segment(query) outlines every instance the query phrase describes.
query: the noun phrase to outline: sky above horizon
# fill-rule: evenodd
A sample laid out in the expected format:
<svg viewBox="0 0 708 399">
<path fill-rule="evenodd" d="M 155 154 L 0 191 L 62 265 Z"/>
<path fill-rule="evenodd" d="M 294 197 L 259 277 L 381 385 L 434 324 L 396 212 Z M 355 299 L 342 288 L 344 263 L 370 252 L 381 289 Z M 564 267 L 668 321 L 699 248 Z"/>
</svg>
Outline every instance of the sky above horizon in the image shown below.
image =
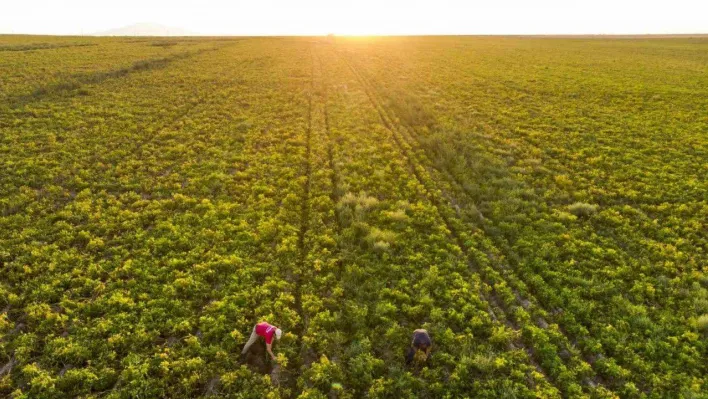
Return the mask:
<svg viewBox="0 0 708 399">
<path fill-rule="evenodd" d="M 62 35 L 91 34 L 138 23 L 154 23 L 187 30 L 194 34 L 213 35 L 316 35 L 332 33 L 341 35 L 394 34 L 653 34 L 708 33 L 708 0 L 655 1 L 651 0 L 500 0 L 496 1 L 452 0 L 359 0 L 355 1 L 315 0 L 292 1 L 280 0 L 251 1 L 221 0 L 182 1 L 176 0 L 124 0 L 118 1 L 84 0 L 34 0 L 12 1 L 8 0 L 0 12 L 0 33 L 55 34 Z"/>
</svg>

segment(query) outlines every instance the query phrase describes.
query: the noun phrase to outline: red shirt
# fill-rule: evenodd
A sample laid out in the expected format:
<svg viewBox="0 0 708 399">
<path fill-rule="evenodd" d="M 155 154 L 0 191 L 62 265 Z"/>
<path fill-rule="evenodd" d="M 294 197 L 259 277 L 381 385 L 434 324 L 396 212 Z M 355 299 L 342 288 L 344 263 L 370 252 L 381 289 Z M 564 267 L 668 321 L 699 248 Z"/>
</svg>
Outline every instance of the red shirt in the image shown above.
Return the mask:
<svg viewBox="0 0 708 399">
<path fill-rule="evenodd" d="M 273 338 L 276 331 L 276 327 L 271 325 L 266 322 L 261 322 L 256 325 L 256 332 L 258 336 L 264 337 L 267 344 L 272 344 Z"/>
</svg>

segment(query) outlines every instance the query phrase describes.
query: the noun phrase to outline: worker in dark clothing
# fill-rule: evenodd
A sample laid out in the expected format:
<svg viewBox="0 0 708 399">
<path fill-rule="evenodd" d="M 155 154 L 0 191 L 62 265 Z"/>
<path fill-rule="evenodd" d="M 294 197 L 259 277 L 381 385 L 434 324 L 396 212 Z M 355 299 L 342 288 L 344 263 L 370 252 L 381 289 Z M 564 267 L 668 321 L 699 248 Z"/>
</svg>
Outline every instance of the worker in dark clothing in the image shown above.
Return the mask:
<svg viewBox="0 0 708 399">
<path fill-rule="evenodd" d="M 412 342 L 406 354 L 406 364 L 410 364 L 414 359 L 418 351 L 422 351 L 426 357 L 426 361 L 430 358 L 430 354 L 432 346 L 432 342 L 428 333 L 425 329 L 416 329 L 413 334 Z"/>
</svg>

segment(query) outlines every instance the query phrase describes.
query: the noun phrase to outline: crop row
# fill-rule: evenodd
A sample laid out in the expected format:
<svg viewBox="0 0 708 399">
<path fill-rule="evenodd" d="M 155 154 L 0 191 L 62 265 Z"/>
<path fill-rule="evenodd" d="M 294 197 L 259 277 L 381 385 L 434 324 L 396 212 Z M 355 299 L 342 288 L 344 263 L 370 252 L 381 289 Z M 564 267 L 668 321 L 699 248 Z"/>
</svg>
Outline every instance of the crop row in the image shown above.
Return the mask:
<svg viewBox="0 0 708 399">
<path fill-rule="evenodd" d="M 376 81 L 387 99 L 387 108 L 422 156 L 432 174 L 439 174 L 437 180 L 447 182 L 446 194 L 466 220 L 470 230 L 481 226 L 494 241 L 497 248 L 498 269 L 514 295 L 509 297 L 509 303 L 526 307 L 540 325 L 556 322 L 560 327 L 561 349 L 568 336 L 606 382 L 626 396 L 654 393 L 700 390 L 702 370 L 699 359 L 705 351 L 691 326 L 692 300 L 680 295 L 681 286 L 696 290 L 700 301 L 700 269 L 677 275 L 672 282 L 664 277 L 664 288 L 654 271 L 642 265 L 644 259 L 683 264 L 690 269 L 701 264 L 700 236 L 685 237 L 698 244 L 699 252 L 690 257 L 682 255 L 676 260 L 670 252 L 646 256 L 640 245 L 646 237 L 637 236 L 637 232 L 651 235 L 655 228 L 643 222 L 607 226 L 608 215 L 619 221 L 620 212 L 601 210 L 602 217 L 573 213 L 583 209 L 556 205 L 551 198 L 568 196 L 557 188 L 574 171 L 556 159 L 563 149 L 554 149 L 556 157 L 534 167 L 528 156 L 542 157 L 553 140 L 528 142 L 529 135 L 514 137 L 519 127 L 500 137 L 498 131 L 516 121 L 504 113 L 504 105 L 499 103 L 493 125 L 484 125 L 482 115 L 468 120 L 477 123 L 472 136 L 449 124 L 467 125 L 453 106 L 470 103 L 443 81 L 474 88 L 479 85 L 491 93 L 477 92 L 474 113 L 485 115 L 491 107 L 485 100 L 495 103 L 517 96 L 520 89 L 488 78 L 480 82 L 480 71 L 466 75 L 463 60 L 450 58 L 436 69 L 442 75 L 429 77 L 401 62 L 399 68 L 407 68 L 406 93 L 396 84 L 394 76 L 378 77 Z M 356 58 L 367 62 L 372 75 L 395 70 L 388 54 L 368 57 L 357 51 Z M 503 169 L 500 155 L 513 157 L 518 175 L 514 177 Z M 442 93 L 433 108 L 423 101 L 425 89 Z M 537 104 L 527 97 L 521 97 L 524 112 L 533 112 Z M 626 264 L 615 271 L 610 266 L 598 267 L 598 262 L 619 262 Z M 456 80 L 437 80 L 456 72 Z M 616 208 L 623 213 L 632 209 L 624 205 Z M 548 168 L 553 173 L 543 173 L 542 167 Z M 641 253 L 638 263 L 631 259 Z M 423 118 L 413 119 L 414 111 Z M 554 101 L 549 94 L 543 101 Z M 440 64 L 440 58 L 428 61 Z M 608 241 L 608 231 L 615 242 Z M 487 188 L 480 181 L 489 182 Z M 618 289 L 617 294 L 607 294 Z"/>
<path fill-rule="evenodd" d="M 5 51 L 0 59 L 0 98 L 3 103 L 12 99 L 33 97 L 47 88 L 56 87 L 83 80 L 94 75 L 105 74 L 112 71 L 128 68 L 141 61 L 163 59 L 180 54 L 190 53 L 224 44 L 206 41 L 198 42 L 175 42 L 175 46 L 137 46 L 126 39 L 93 39 L 78 45 L 69 45 L 64 42 L 48 43 L 6 44 L 7 48 L 44 46 L 45 51 Z M 0 49 L 4 46 L 0 38 Z M 81 95 L 86 95 L 85 90 Z"/>
<path fill-rule="evenodd" d="M 701 113 L 695 48 L 690 42 L 650 46 L 640 57 L 648 71 L 621 55 L 632 43 L 556 41 L 558 50 L 537 39 L 413 38 L 337 39 L 337 44 L 305 38 L 203 39 L 86 39 L 96 46 L 74 47 L 47 37 L 43 51 L 8 51 L 0 66 L 13 73 L 2 77 L 2 98 L 21 98 L 45 86 L 41 95 L 0 105 L 0 372 L 0 394 L 21 398 L 106 397 L 517 397 L 695 397 L 706 391 L 706 347 L 698 316 L 708 311 L 705 281 L 705 188 L 700 179 L 706 142 L 696 131 L 706 124 Z M 255 323 L 263 319 L 282 328 L 286 334 L 274 345 L 278 360 L 272 363 L 259 343 L 243 360 L 238 356 Z M 429 363 L 405 368 L 404 355 L 414 329 L 427 328 L 435 347 Z M 653 74 L 668 65 L 677 70 L 666 82 Z M 660 115 L 667 111 L 665 99 L 680 111 L 672 122 Z M 588 65 L 582 51 L 593 51 L 595 65 Z M 28 37 L 11 45 L 36 45 Z M 662 123 L 675 130 L 669 140 Z"/>
<path fill-rule="evenodd" d="M 273 386 L 258 373 L 238 363 L 238 354 L 254 323 L 264 318 L 292 332 L 301 321 L 295 301 L 298 246 L 301 218 L 307 116 L 303 101 L 302 82 L 292 77 L 307 70 L 304 64 L 285 63 L 298 56 L 297 47 L 250 43 L 245 51 L 226 50 L 177 61 L 166 70 L 147 70 L 90 86 L 91 95 L 28 105 L 20 111 L 34 116 L 17 120 L 3 115 L 3 152 L 14 155 L 4 159 L 2 223 L 2 361 L 1 392 L 19 397 L 55 397 L 194 396 L 206 394 L 262 393 Z M 283 341 L 281 362 L 285 364 L 299 355 L 291 333 Z M 156 114 L 160 104 L 175 104 Z"/>
<path fill-rule="evenodd" d="M 428 201 L 425 188 L 417 179 L 404 156 L 392 141 L 392 135 L 382 122 L 363 89 L 346 65 L 324 45 L 316 45 L 316 98 L 314 112 L 319 137 L 326 139 L 313 154 L 327 162 L 331 175 L 329 198 L 324 183 L 319 195 L 323 202 L 336 200 L 336 225 L 329 221 L 329 231 L 337 237 L 337 247 L 327 269 L 321 261 L 316 270 L 327 270 L 331 273 L 314 273 L 312 279 L 332 288 L 313 299 L 318 316 L 310 321 L 306 337 L 320 358 L 306 365 L 299 382 L 304 398 L 335 394 L 345 397 L 372 396 L 435 397 L 445 395 L 471 395 L 493 397 L 506 393 L 529 397 L 536 395 L 554 397 L 559 393 L 532 364 L 524 351 L 513 347 L 519 337 L 502 323 L 495 321 L 488 311 L 489 306 L 480 296 L 482 284 L 468 266 L 464 255 L 448 230 L 435 205 Z M 430 367 L 411 371 L 403 368 L 403 355 L 413 329 L 426 327 L 434 337 L 435 351 Z"/>
<path fill-rule="evenodd" d="M 495 255 L 479 231 L 463 225 L 452 207 L 447 204 L 448 198 L 444 197 L 440 188 L 447 189 L 445 185 L 445 176 L 437 176 L 424 168 L 428 161 L 420 154 L 415 154 L 415 143 L 410 140 L 404 127 L 396 124 L 389 111 L 380 105 L 375 88 L 350 64 L 352 70 L 367 89 L 370 100 L 387 126 L 395 135 L 398 144 L 405 152 L 419 180 L 427 185 L 430 198 L 434 201 L 444 216 L 447 226 L 454 234 L 457 241 L 468 257 L 472 268 L 481 275 L 491 291 L 487 298 L 495 307 L 498 317 L 523 337 L 526 349 L 550 375 L 560 387 L 565 396 L 575 396 L 584 394 L 582 384 L 586 385 L 585 391 L 594 395 L 610 395 L 604 387 L 597 388 L 597 379 L 589 368 L 588 364 L 578 357 L 577 351 L 568 344 L 567 339 L 562 333 L 552 328 L 548 330 L 542 315 L 534 314 L 519 293 L 510 288 L 507 281 L 492 267 L 495 263 Z"/>
</svg>

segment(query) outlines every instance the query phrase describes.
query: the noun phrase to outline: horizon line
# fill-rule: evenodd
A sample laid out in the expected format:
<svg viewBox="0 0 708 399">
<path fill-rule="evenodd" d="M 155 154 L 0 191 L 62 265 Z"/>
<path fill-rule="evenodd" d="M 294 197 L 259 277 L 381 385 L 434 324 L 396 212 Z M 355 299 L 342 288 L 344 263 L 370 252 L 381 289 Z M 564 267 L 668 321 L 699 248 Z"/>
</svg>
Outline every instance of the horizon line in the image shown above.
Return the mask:
<svg viewBox="0 0 708 399">
<path fill-rule="evenodd" d="M 331 35 L 337 37 L 403 37 L 446 36 L 454 37 L 463 36 L 491 36 L 534 37 L 576 37 L 599 36 L 708 36 L 708 32 L 676 33 L 407 33 L 385 34 L 381 33 L 359 34 L 339 34 L 335 33 L 313 34 L 291 34 L 285 33 L 267 34 L 197 34 L 199 33 L 184 35 L 139 35 L 120 34 L 114 35 L 90 34 L 56 34 L 34 33 L 12 33 L 0 32 L 0 36 L 33 36 L 56 37 L 94 37 L 98 38 L 113 37 L 169 37 L 173 38 L 186 37 L 295 37 L 327 37 Z"/>
</svg>

